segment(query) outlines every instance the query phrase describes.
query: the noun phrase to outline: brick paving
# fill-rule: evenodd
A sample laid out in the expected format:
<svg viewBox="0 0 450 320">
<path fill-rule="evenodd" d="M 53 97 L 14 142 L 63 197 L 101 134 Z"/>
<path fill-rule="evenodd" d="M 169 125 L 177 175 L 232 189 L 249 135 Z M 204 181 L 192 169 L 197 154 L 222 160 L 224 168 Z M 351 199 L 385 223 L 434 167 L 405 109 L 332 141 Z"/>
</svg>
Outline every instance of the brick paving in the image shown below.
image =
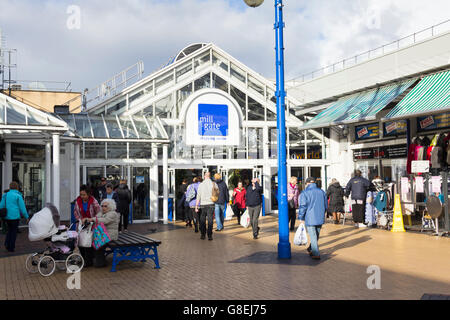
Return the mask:
<svg viewBox="0 0 450 320">
<path fill-rule="evenodd" d="M 163 241 L 158 248 L 161 270 L 154 269 L 153 262 L 120 262 L 117 273 L 110 273 L 108 268 L 97 269 L 89 268 L 81 271 L 81 290 L 68 290 L 66 284 L 68 276 L 64 271 L 56 271 L 51 277 L 43 277 L 38 274 L 30 274 L 24 269 L 26 253 L 34 250 L 36 243 L 32 244 L 26 240 L 26 229 L 20 236 L 17 255 L 6 256 L 4 248 L 0 249 L 0 299 L 39 299 L 43 300 L 64 299 L 147 299 L 158 300 L 162 299 L 191 300 L 215 299 L 284 300 L 325 299 L 351 300 L 366 299 L 411 299 L 420 300 L 424 295 L 443 296 L 450 294 L 450 239 L 414 233 L 393 233 L 376 229 L 356 229 L 351 226 L 324 224 L 320 242 L 322 261 L 312 261 L 303 247 L 292 246 L 292 260 L 277 260 L 278 226 L 275 217 L 269 216 L 260 219 L 261 232 L 259 240 L 252 240 L 251 228 L 245 229 L 238 225 L 235 220 L 225 222 L 225 231 L 214 233 L 214 241 L 200 240 L 200 236 L 180 222 L 167 225 L 157 224 L 135 224 L 129 229 Z M 367 267 L 375 264 L 381 268 L 381 290 L 371 290 L 367 289 Z M 0 235 L 0 241 L 4 242 L 4 235 Z M 291 232 L 291 245 L 294 236 Z"/>
</svg>

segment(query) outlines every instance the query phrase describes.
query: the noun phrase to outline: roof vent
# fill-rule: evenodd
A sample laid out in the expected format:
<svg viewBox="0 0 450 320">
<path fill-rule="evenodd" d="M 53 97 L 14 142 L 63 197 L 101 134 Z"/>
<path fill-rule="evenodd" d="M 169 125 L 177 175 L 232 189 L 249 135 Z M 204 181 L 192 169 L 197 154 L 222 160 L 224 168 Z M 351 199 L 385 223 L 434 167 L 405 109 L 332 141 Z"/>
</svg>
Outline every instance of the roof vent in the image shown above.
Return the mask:
<svg viewBox="0 0 450 320">
<path fill-rule="evenodd" d="M 70 114 L 69 107 L 68 105 L 54 105 L 54 113 L 57 114 Z"/>
</svg>

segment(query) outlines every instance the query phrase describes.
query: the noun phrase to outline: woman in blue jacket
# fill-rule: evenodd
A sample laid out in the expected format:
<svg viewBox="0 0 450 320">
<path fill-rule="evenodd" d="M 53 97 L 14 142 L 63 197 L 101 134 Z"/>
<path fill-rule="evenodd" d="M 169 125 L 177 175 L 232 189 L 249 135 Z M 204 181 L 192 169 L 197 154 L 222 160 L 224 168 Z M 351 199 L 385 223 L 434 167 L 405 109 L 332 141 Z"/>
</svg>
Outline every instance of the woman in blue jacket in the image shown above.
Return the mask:
<svg viewBox="0 0 450 320">
<path fill-rule="evenodd" d="M 0 209 L 7 208 L 7 214 L 5 218 L 6 222 L 8 226 L 8 232 L 5 241 L 5 245 L 6 249 L 10 252 L 14 252 L 15 248 L 15 244 L 17 233 L 18 228 L 21 217 L 28 219 L 29 217 L 25 205 L 22 194 L 18 190 L 18 183 L 14 181 L 10 183 L 10 190 L 4 194 L 0 202 Z"/>
</svg>

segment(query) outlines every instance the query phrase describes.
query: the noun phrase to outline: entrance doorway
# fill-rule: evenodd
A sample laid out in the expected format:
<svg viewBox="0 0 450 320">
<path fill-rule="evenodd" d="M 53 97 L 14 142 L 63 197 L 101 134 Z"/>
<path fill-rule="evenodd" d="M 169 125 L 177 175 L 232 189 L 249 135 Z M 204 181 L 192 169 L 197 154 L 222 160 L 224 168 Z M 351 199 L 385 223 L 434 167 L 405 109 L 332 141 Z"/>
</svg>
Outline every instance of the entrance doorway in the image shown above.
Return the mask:
<svg viewBox="0 0 450 320">
<path fill-rule="evenodd" d="M 23 193 L 25 204 L 28 214 L 32 214 L 41 210 L 45 202 L 44 186 L 45 178 L 45 165 L 40 163 L 13 163 L 12 165 L 13 177 L 13 181 L 19 182 L 19 190 Z"/>
<path fill-rule="evenodd" d="M 185 219 L 186 215 L 188 209 L 184 207 L 184 203 L 181 202 L 182 198 L 183 198 L 183 194 L 186 190 L 187 186 L 193 183 L 193 179 L 196 177 L 202 177 L 202 169 L 175 169 L 175 191 L 176 189 L 175 196 L 176 198 L 174 199 L 175 203 L 174 207 L 176 220 L 181 220 Z M 187 185 L 183 188 L 182 183 L 185 179 Z"/>
<path fill-rule="evenodd" d="M 131 186 L 132 194 L 132 214 L 133 220 L 146 220 L 150 219 L 149 208 L 149 197 L 150 183 L 149 168 L 145 167 L 132 167 L 132 178 L 129 184 Z"/>
<path fill-rule="evenodd" d="M 291 177 L 294 176 L 292 177 L 297 177 L 299 188 L 300 191 L 302 191 L 304 186 L 304 180 L 306 179 L 304 173 L 305 172 L 304 167 L 291 167 Z M 288 177 L 288 181 L 290 178 L 290 177 Z"/>
</svg>

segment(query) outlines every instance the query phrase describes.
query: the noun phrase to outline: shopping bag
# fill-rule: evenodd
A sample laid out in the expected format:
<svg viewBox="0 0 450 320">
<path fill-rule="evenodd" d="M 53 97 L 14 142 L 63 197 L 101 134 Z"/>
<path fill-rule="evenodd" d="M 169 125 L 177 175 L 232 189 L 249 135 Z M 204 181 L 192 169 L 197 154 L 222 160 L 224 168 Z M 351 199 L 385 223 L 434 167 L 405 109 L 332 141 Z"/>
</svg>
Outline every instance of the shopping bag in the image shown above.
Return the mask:
<svg viewBox="0 0 450 320">
<path fill-rule="evenodd" d="M 242 214 L 242 215 L 240 219 L 240 223 L 244 228 L 248 228 L 250 224 L 250 217 L 247 210 Z"/>
<path fill-rule="evenodd" d="M 233 213 L 232 206 L 229 204 L 227 204 L 226 211 L 226 215 L 225 220 L 232 220 L 233 218 Z"/>
<path fill-rule="evenodd" d="M 93 237 L 92 246 L 97 250 L 106 244 L 111 241 L 110 237 L 103 223 L 98 223 L 94 226 L 93 231 Z"/>
<path fill-rule="evenodd" d="M 93 235 L 92 227 L 93 223 L 90 223 L 84 226 L 80 220 L 79 225 L 78 245 L 80 247 L 87 248 L 92 247 Z"/>
<path fill-rule="evenodd" d="M 294 239 L 294 245 L 301 246 L 306 245 L 308 242 L 305 225 L 302 222 L 298 228 L 295 234 Z"/>
</svg>

